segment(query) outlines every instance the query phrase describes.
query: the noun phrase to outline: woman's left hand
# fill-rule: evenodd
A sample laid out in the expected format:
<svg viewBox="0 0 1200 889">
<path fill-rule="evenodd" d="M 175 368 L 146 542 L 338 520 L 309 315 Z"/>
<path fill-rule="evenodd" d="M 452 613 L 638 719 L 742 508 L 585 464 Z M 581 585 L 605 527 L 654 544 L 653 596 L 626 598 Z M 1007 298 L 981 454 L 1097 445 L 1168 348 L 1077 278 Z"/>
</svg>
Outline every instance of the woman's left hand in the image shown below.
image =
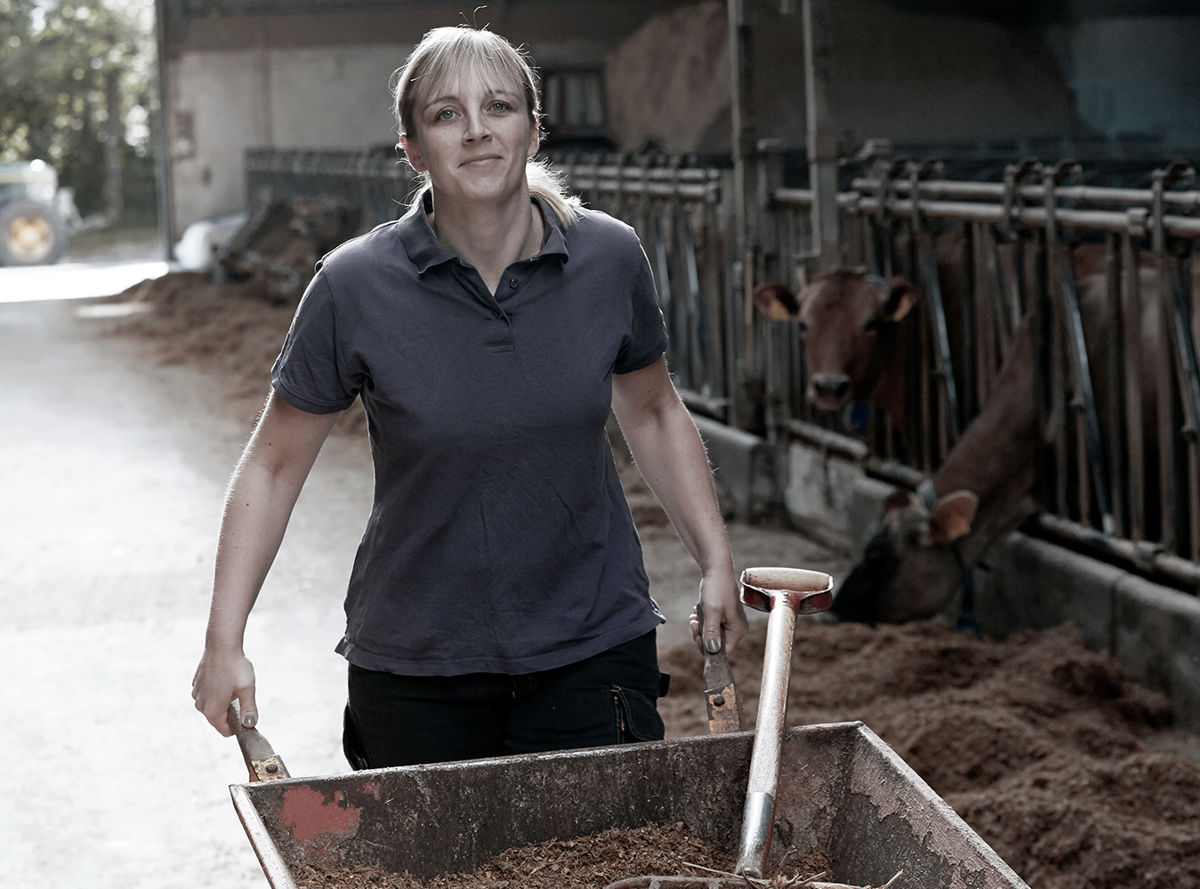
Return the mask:
<svg viewBox="0 0 1200 889">
<path fill-rule="evenodd" d="M 702 577 L 699 593 L 699 602 L 703 615 L 703 627 L 694 607 L 690 619 L 692 636 L 701 652 L 715 653 L 723 648 L 730 654 L 748 630 L 748 622 L 738 594 L 737 584 L 731 571 L 722 571 Z"/>
</svg>

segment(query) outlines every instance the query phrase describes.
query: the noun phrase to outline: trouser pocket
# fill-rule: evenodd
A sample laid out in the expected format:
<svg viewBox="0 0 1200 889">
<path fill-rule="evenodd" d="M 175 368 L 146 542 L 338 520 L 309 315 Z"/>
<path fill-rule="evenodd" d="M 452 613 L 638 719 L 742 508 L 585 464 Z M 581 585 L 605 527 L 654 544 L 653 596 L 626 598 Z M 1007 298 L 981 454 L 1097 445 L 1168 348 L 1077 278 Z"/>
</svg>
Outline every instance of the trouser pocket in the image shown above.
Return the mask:
<svg viewBox="0 0 1200 889">
<path fill-rule="evenodd" d="M 344 755 L 353 770 L 362 770 L 371 768 L 368 754 L 358 724 L 348 704 L 344 709 L 343 722 L 343 734 L 342 741 Z"/>
<path fill-rule="evenodd" d="M 654 700 L 634 690 L 614 685 L 611 689 L 613 699 L 618 743 L 628 743 L 645 741 L 662 740 L 665 734 L 665 725 Z"/>
</svg>

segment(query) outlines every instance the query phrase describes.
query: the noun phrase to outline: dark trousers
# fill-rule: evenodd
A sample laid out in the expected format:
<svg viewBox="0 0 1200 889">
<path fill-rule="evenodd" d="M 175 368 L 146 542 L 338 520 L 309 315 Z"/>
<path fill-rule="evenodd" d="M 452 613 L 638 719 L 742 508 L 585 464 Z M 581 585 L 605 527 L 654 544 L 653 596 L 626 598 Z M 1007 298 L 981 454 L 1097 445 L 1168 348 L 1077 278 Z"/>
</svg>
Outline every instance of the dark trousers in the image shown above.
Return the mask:
<svg viewBox="0 0 1200 889">
<path fill-rule="evenodd" d="M 439 762 L 662 739 L 665 726 L 655 707 L 657 698 L 666 693 L 667 676 L 659 673 L 654 630 L 647 634 L 578 663 L 538 673 L 519 675 L 477 673 L 450 677 L 397 675 L 349 666 L 349 701 L 345 710 L 343 745 L 349 764 L 356 769 Z"/>
</svg>

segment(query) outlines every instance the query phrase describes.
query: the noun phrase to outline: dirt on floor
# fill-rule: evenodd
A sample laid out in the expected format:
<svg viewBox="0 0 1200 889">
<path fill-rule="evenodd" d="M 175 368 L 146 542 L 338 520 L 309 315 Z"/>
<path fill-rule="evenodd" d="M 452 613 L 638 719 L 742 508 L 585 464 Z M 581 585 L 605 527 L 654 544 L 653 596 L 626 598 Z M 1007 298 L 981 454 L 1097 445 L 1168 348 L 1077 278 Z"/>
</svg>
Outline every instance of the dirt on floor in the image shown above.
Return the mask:
<svg viewBox="0 0 1200 889">
<path fill-rule="evenodd" d="M 1171 745 L 1170 709 L 1163 697 L 1130 681 L 1113 658 L 1086 650 L 1080 630 L 1071 626 L 1018 633 L 1004 640 L 973 638 L 935 621 L 875 628 L 802 619 L 797 631 L 789 696 L 789 725 L 861 719 L 884 739 L 1033 889 L 1195 889 L 1200 886 L 1200 765 Z M 177 273 L 137 285 L 115 299 L 143 307 L 112 328 L 117 335 L 137 338 L 160 363 L 187 362 L 221 378 L 230 410 L 250 424 L 270 384 L 268 373 L 295 305 L 275 305 L 239 284 L 215 285 L 199 274 Z M 677 646 L 662 651 L 663 670 L 672 674 L 671 694 L 660 703 L 671 738 L 706 732 L 702 678 L 694 649 Z M 583 847 L 566 844 L 511 853 L 481 876 L 454 882 L 400 885 L 472 888 L 503 885 L 502 878 L 526 887 L 571 885 L 557 876 L 543 885 L 532 877 L 552 866 L 583 868 L 555 857 Z M 731 658 L 749 726 L 753 724 L 763 646 L 761 623 Z M 625 475 L 643 536 L 672 533 L 634 472 Z M 629 873 L 680 873 L 678 859 L 629 859 Z M 362 434 L 361 413 L 338 425 L 343 434 Z M 618 842 L 630 856 L 637 842 L 625 837 Z M 680 838 L 687 855 L 692 841 Z M 347 887 L 385 883 L 342 883 Z"/>
</svg>

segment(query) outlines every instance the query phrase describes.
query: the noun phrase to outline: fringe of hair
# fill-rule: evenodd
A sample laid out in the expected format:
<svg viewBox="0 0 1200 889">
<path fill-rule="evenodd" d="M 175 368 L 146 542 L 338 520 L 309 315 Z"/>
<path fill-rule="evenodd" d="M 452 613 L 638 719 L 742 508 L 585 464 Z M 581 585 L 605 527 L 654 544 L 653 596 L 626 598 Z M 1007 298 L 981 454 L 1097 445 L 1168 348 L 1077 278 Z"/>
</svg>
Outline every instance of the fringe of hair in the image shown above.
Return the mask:
<svg viewBox="0 0 1200 889">
<path fill-rule="evenodd" d="M 460 70 L 465 56 L 467 64 L 481 66 L 490 76 L 505 77 L 511 73 L 530 106 L 528 112 L 540 135 L 541 109 L 537 75 L 526 59 L 525 54 L 502 37 L 489 31 L 464 25 L 432 29 L 410 55 L 404 66 L 393 73 L 390 85 L 393 93 L 393 109 L 401 136 L 412 122 L 404 119 L 411 110 L 411 92 L 415 81 L 425 77 L 442 78 L 448 70 Z M 563 226 L 568 226 L 578 219 L 581 200 L 568 193 L 564 176 L 551 168 L 546 160 L 534 158 L 527 163 L 526 173 L 529 190 L 549 205 Z M 422 199 L 431 186 L 428 175 L 421 173 L 410 200 L 410 206 Z"/>
</svg>

